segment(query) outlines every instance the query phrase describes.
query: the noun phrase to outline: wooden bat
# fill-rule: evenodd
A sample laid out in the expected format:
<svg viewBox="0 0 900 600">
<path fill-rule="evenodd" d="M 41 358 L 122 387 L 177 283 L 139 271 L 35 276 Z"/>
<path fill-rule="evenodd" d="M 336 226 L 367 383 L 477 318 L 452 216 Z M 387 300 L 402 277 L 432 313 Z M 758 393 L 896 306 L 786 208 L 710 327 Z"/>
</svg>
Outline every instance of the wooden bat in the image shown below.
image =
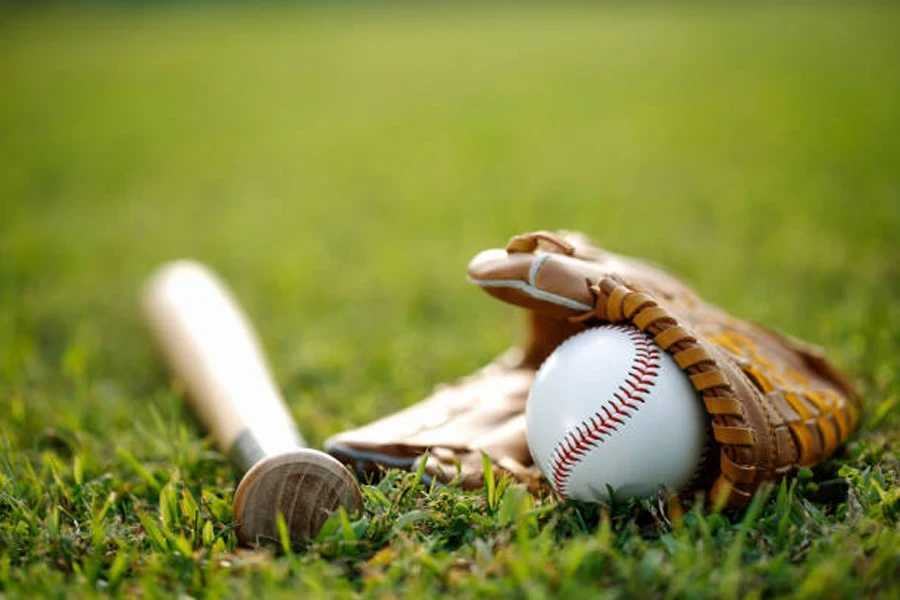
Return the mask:
<svg viewBox="0 0 900 600">
<path fill-rule="evenodd" d="M 234 298 L 213 272 L 199 263 L 183 260 L 164 265 L 149 279 L 142 300 L 145 317 L 158 346 L 175 375 L 185 385 L 189 402 L 199 419 L 242 475 L 234 497 L 233 518 L 239 542 L 244 545 L 279 542 L 277 513 L 283 514 L 292 543 L 314 538 L 330 514 L 343 505 L 350 514 L 361 510 L 363 504 L 359 484 L 346 467 L 328 454 L 307 448 L 288 411 L 267 366 L 263 351 L 251 325 Z"/>
</svg>

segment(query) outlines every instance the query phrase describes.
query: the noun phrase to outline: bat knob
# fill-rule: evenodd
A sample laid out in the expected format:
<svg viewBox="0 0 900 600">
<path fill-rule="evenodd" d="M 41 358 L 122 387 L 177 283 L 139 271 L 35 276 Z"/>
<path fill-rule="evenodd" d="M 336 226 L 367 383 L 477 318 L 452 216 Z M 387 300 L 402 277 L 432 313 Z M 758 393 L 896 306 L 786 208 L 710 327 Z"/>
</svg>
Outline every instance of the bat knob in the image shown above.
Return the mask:
<svg viewBox="0 0 900 600">
<path fill-rule="evenodd" d="M 280 538 L 277 525 L 277 513 L 283 513 L 291 542 L 307 541 L 315 537 L 328 517 L 342 505 L 350 515 L 362 510 L 363 501 L 358 482 L 346 467 L 330 455 L 311 449 L 299 449 L 262 459 L 247 472 L 239 484 L 234 497 L 233 516 L 239 542 L 246 545 L 277 544 Z"/>
</svg>

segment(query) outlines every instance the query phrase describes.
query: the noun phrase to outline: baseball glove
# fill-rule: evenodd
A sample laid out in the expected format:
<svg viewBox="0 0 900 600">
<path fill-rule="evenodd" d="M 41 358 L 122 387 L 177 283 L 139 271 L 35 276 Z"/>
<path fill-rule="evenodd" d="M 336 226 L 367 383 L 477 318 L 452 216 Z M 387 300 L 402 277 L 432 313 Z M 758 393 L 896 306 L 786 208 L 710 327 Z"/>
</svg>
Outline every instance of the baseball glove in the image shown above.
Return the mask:
<svg viewBox="0 0 900 600">
<path fill-rule="evenodd" d="M 459 477 L 464 488 L 483 485 L 483 452 L 496 467 L 529 484 L 539 487 L 541 475 L 531 459 L 525 435 L 524 410 L 529 388 L 537 367 L 560 343 L 573 334 L 601 323 L 628 323 L 649 334 L 662 349 L 670 353 L 689 378 L 710 418 L 710 434 L 705 463 L 691 489 L 707 489 L 709 498 L 733 507 L 744 505 L 760 485 L 822 461 L 853 432 L 861 413 L 860 400 L 849 381 L 829 364 L 818 349 L 774 331 L 734 317 L 705 302 L 680 280 L 645 262 L 600 250 L 580 234 L 537 232 L 512 237 L 505 250 L 487 250 L 477 255 L 468 266 L 468 278 L 494 297 L 526 309 L 530 328 L 527 342 L 520 348 L 513 348 L 477 372 L 453 384 L 439 386 L 431 396 L 406 409 L 365 426 L 327 439 L 325 449 L 361 474 L 377 474 L 382 467 L 415 468 L 426 455 L 425 474 L 445 482 Z"/>
</svg>

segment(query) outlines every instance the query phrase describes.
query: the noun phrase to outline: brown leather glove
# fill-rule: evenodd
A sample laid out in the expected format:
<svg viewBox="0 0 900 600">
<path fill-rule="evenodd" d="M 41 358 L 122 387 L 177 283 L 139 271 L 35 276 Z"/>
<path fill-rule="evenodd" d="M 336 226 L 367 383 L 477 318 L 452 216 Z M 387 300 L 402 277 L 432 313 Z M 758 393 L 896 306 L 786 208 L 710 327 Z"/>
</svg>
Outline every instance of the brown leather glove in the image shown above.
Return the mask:
<svg viewBox="0 0 900 600">
<path fill-rule="evenodd" d="M 708 488 L 711 500 L 725 500 L 730 507 L 744 505 L 759 486 L 821 461 L 852 433 L 861 412 L 861 403 L 851 384 L 826 361 L 818 349 L 774 331 L 738 319 L 705 302 L 683 283 L 648 263 L 602 251 L 580 234 L 536 232 L 513 237 L 505 249 L 481 252 L 468 266 L 469 279 L 495 297 L 527 309 L 531 334 L 523 348 L 514 348 L 477 372 L 453 384 L 439 386 L 431 396 L 406 409 L 361 428 L 341 433 L 326 441 L 326 450 L 361 473 L 375 473 L 382 467 L 413 468 L 427 450 L 426 474 L 444 482 L 459 476 L 466 488 L 483 484 L 482 453 L 486 454 L 495 466 L 532 485 L 539 485 L 541 475 L 531 459 L 525 436 L 524 409 L 534 372 L 558 344 L 573 334 L 600 323 L 628 322 L 651 335 L 660 347 L 671 354 L 690 379 L 711 420 L 711 435 L 706 455 L 711 458 L 693 487 Z"/>
</svg>

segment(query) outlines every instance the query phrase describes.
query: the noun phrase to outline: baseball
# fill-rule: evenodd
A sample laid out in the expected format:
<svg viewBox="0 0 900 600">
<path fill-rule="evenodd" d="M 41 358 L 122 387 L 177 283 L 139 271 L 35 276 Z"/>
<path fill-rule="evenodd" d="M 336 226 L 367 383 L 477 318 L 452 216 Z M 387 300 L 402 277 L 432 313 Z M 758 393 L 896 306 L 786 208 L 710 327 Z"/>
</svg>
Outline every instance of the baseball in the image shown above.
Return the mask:
<svg viewBox="0 0 900 600">
<path fill-rule="evenodd" d="M 608 501 L 610 488 L 617 498 L 650 496 L 662 487 L 680 489 L 688 483 L 698 468 L 707 442 L 707 416 L 699 398 L 688 378 L 669 355 L 658 347 L 650 336 L 629 325 L 604 325 L 581 332 L 562 343 L 544 362 L 536 374 L 526 405 L 526 436 L 533 459 L 556 491 L 565 497 L 583 501 Z"/>
</svg>

